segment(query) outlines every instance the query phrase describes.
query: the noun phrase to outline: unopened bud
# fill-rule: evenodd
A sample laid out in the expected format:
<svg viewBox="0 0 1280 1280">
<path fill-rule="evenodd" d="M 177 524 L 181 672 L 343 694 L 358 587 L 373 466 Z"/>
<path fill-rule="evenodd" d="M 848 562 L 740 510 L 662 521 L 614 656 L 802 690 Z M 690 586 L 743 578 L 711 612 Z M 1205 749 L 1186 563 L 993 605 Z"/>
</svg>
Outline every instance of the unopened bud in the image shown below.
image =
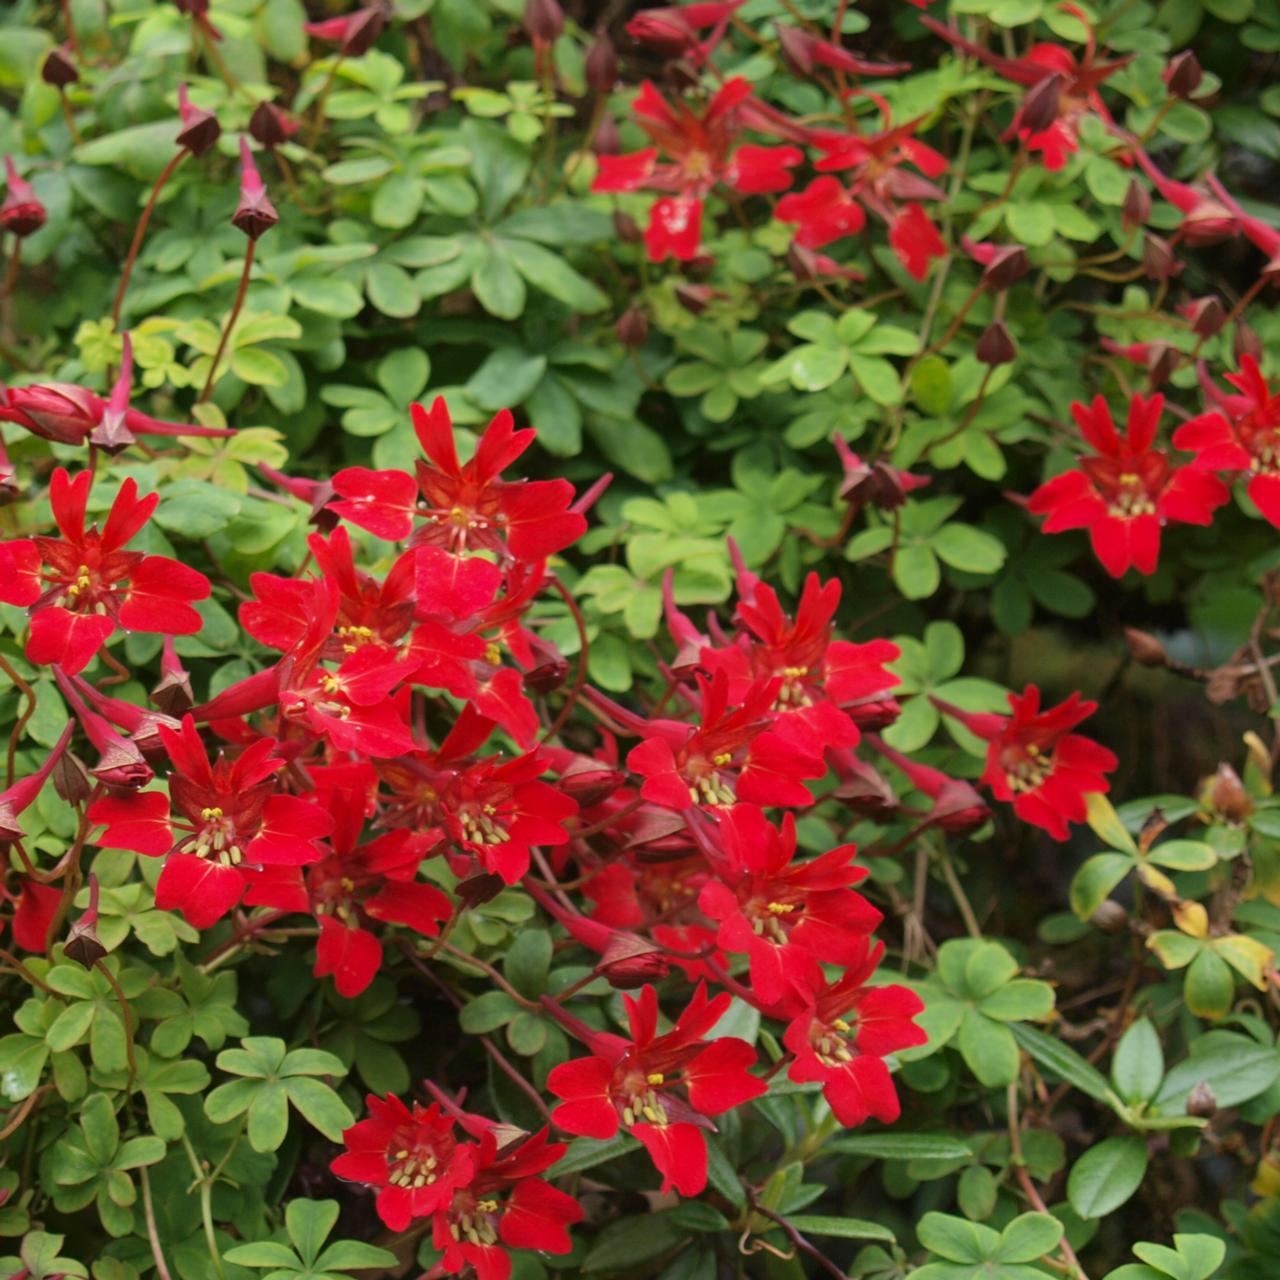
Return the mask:
<svg viewBox="0 0 1280 1280">
<path fill-rule="evenodd" d="M 240 201 L 230 221 L 251 240 L 255 241 L 278 223 L 279 217 L 266 192 L 246 139 L 242 136 L 240 140 L 241 164 L 242 168 L 241 177 Z"/>
<path fill-rule="evenodd" d="M 1017 354 L 1017 349 L 1003 322 L 997 320 L 989 324 L 980 337 L 975 347 L 975 355 L 980 362 L 989 366 L 996 366 L 1013 362 Z"/>
<path fill-rule="evenodd" d="M 1193 332 L 1202 337 L 1211 337 L 1218 333 L 1225 322 L 1225 312 L 1221 302 L 1216 295 L 1208 295 L 1190 303 L 1182 309 L 1191 322 Z"/>
<path fill-rule="evenodd" d="M 1218 1109 L 1217 1099 L 1214 1091 L 1207 1080 L 1201 1080 L 1195 1084 L 1189 1092 L 1185 1107 L 1186 1114 L 1193 1117 L 1208 1118 L 1214 1115 Z"/>
<path fill-rule="evenodd" d="M 695 315 L 702 314 L 716 296 L 720 296 L 716 290 L 704 284 L 695 284 L 686 282 L 676 284 L 674 291 L 676 299 L 684 309 Z"/>
<path fill-rule="evenodd" d="M 1152 212 L 1152 201 L 1149 191 L 1135 176 L 1129 182 L 1122 205 L 1122 228 L 1127 231 L 1147 224 Z"/>
<path fill-rule="evenodd" d="M 557 0 L 527 0 L 524 12 L 523 22 L 526 30 L 535 41 L 549 45 L 559 38 L 563 31 L 565 19 L 564 14 Z"/>
<path fill-rule="evenodd" d="M 616 989 L 629 990 L 663 979 L 669 971 L 670 964 L 661 948 L 638 935 L 619 931 L 612 936 L 595 971 Z"/>
<path fill-rule="evenodd" d="M 455 887 L 454 892 L 464 908 L 471 909 L 482 905 L 492 900 L 502 891 L 505 885 L 501 877 L 490 873 L 480 873 L 459 881 Z"/>
<path fill-rule="evenodd" d="M 1219 765 L 1209 790 L 1209 800 L 1213 809 L 1229 822 L 1243 822 L 1253 811 L 1255 806 L 1240 777 L 1230 764 L 1224 762 Z"/>
<path fill-rule="evenodd" d="M 555 691 L 563 685 L 569 674 L 569 663 L 562 658 L 547 660 L 523 674 L 522 682 L 526 691 L 544 695 Z"/>
<path fill-rule="evenodd" d="M 1182 271 L 1182 264 L 1178 262 L 1170 245 L 1162 238 L 1149 232 L 1144 235 L 1143 252 L 1143 265 L 1145 273 L 1152 279 L 1160 281 L 1166 280 Z"/>
<path fill-rule="evenodd" d="M 783 59 L 790 70 L 797 75 L 802 77 L 811 75 L 814 69 L 813 46 L 814 40 L 804 32 L 797 28 L 780 23 L 775 23 L 775 29 Z"/>
<path fill-rule="evenodd" d="M 206 152 L 215 145 L 221 133 L 221 126 L 212 112 L 195 107 L 189 100 L 186 85 L 181 83 L 178 90 L 179 113 L 183 127 L 176 137 L 177 145 L 198 156 Z"/>
<path fill-rule="evenodd" d="M 1238 362 L 1243 355 L 1249 355 L 1256 359 L 1260 359 L 1263 353 L 1262 344 L 1256 332 L 1247 324 L 1243 321 L 1237 321 L 1233 342 L 1233 349 Z"/>
<path fill-rule="evenodd" d="M 615 211 L 613 215 L 613 221 L 615 232 L 622 241 L 628 243 L 640 243 L 643 239 L 643 233 L 634 218 L 622 211 Z"/>
<path fill-rule="evenodd" d="M 597 155 L 617 155 L 621 150 L 621 139 L 617 124 L 611 116 L 604 116 L 600 121 L 591 139 L 591 149 Z"/>
<path fill-rule="evenodd" d="M 1110 899 L 1105 899 L 1095 910 L 1090 918 L 1091 923 L 1105 933 L 1120 933 L 1127 927 L 1129 917 L 1125 908 L 1119 903 Z"/>
<path fill-rule="evenodd" d="M 161 679 L 151 691 L 150 700 L 165 715 L 180 718 L 195 705 L 189 673 L 183 666 L 177 654 L 172 637 L 166 637 L 162 653 L 161 666 Z"/>
<path fill-rule="evenodd" d="M 649 332 L 649 321 L 645 310 L 639 305 L 632 305 L 623 312 L 616 324 L 616 333 L 623 345 L 633 349 L 642 346 L 646 340 Z"/>
<path fill-rule="evenodd" d="M 1162 642 L 1155 636 L 1147 632 L 1134 628 L 1124 628 L 1124 638 L 1133 659 L 1141 665 L 1156 668 L 1168 666 L 1169 656 Z"/>
<path fill-rule="evenodd" d="M 1018 125 L 1034 134 L 1044 132 L 1057 120 L 1060 109 L 1061 93 L 1064 81 L 1060 74 L 1054 72 L 1031 87 L 1024 98 L 1018 114 Z"/>
<path fill-rule="evenodd" d="M 99 887 L 97 877 L 90 873 L 88 880 L 90 897 L 87 909 L 71 926 L 64 947 L 64 953 L 87 969 L 92 969 L 108 952 L 96 933 L 98 917 Z"/>
<path fill-rule="evenodd" d="M 995 292 L 1005 291 L 1028 272 L 1030 265 L 1026 250 L 1020 245 L 1001 246 L 983 270 L 981 281 L 984 287 Z"/>
<path fill-rule="evenodd" d="M 269 101 L 263 99 L 255 108 L 249 122 L 249 134 L 263 147 L 271 149 L 281 145 L 297 130 L 298 126 L 286 113 Z"/>
<path fill-rule="evenodd" d="M 576 801 L 581 809 L 588 809 L 610 797 L 626 783 L 626 776 L 623 772 L 598 763 L 586 757 L 581 757 L 570 764 L 561 774 L 559 788 L 565 794 Z"/>
<path fill-rule="evenodd" d="M 0 206 L 0 229 L 8 231 L 20 239 L 34 233 L 44 226 L 47 219 L 47 211 L 30 184 L 20 177 L 10 156 L 6 155 L 4 159 L 6 178 L 6 190 L 4 199 Z"/>
<path fill-rule="evenodd" d="M 61 47 L 55 47 L 49 51 L 41 67 L 41 77 L 44 82 L 62 90 L 79 80 L 78 71 L 69 52 Z"/>
<path fill-rule="evenodd" d="M 613 44 L 606 33 L 602 31 L 597 35 L 586 56 L 585 63 L 585 77 L 588 87 L 597 94 L 606 94 L 612 91 L 618 79 L 618 58 Z"/>
<path fill-rule="evenodd" d="M 86 802 L 94 790 L 94 782 L 85 763 L 74 753 L 66 750 L 55 765 L 50 777 L 56 793 L 65 804 L 74 807 L 78 807 Z"/>
<path fill-rule="evenodd" d="M 1194 53 L 1188 49 L 1178 54 L 1170 60 L 1162 76 L 1164 82 L 1171 96 L 1179 98 L 1189 98 L 1199 87 L 1203 78 L 1202 70 Z"/>
</svg>

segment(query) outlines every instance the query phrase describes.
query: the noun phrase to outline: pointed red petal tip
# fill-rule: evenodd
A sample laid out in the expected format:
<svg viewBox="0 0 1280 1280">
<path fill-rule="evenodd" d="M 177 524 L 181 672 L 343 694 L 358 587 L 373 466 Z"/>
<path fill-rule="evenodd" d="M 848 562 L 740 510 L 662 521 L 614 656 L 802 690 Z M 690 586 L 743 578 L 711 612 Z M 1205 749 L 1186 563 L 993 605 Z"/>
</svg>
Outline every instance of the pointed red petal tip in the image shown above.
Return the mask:
<svg viewBox="0 0 1280 1280">
<path fill-rule="evenodd" d="M 132 382 L 133 361 L 130 335 L 126 332 L 123 337 L 121 370 L 111 391 L 108 404 L 88 438 L 89 442 L 111 453 L 115 453 L 136 442 L 127 422 Z"/>
<path fill-rule="evenodd" d="M 178 108 L 183 127 L 176 139 L 177 145 L 195 155 L 200 155 L 209 150 L 217 141 L 221 134 L 221 126 L 212 112 L 195 107 L 189 99 L 187 87 L 183 82 L 178 89 Z"/>
<path fill-rule="evenodd" d="M 267 194 L 246 137 L 242 135 L 240 139 L 241 174 L 240 200 L 232 218 L 232 224 L 245 233 L 251 241 L 255 241 L 279 222 L 279 216 Z"/>
</svg>

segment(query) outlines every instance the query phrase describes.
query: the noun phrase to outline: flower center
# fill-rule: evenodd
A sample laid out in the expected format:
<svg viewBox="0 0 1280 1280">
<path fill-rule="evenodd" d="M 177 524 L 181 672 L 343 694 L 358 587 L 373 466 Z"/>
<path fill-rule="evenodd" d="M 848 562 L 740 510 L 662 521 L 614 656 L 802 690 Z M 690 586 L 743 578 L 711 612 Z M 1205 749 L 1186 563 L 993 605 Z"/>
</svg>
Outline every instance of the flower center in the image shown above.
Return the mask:
<svg viewBox="0 0 1280 1280">
<path fill-rule="evenodd" d="M 507 843 L 510 839 L 510 834 L 493 818 L 497 811 L 493 804 L 486 804 L 481 807 L 464 810 L 459 815 L 459 820 L 463 830 L 464 838 L 467 842 L 482 846 L 491 846 Z"/>
<path fill-rule="evenodd" d="M 702 768 L 697 770 L 689 787 L 690 798 L 697 804 L 714 805 L 733 805 L 736 801 L 736 795 L 730 781 L 719 771 L 732 762 L 732 752 L 719 752 L 710 758 L 710 768 L 705 767 L 707 762 L 702 762 Z"/>
<path fill-rule="evenodd" d="M 787 943 L 787 932 L 782 923 L 795 912 L 800 910 L 799 904 L 770 901 L 757 907 L 752 914 L 751 922 L 754 933 L 770 942 L 781 945 Z"/>
<path fill-rule="evenodd" d="M 342 642 L 342 648 L 345 653 L 355 653 L 361 645 L 368 642 L 374 638 L 374 632 L 371 627 L 360 625 L 345 625 L 339 627 L 337 633 Z"/>
<path fill-rule="evenodd" d="M 783 678 L 783 682 L 776 695 L 773 710 L 783 712 L 811 706 L 812 700 L 805 690 L 803 682 L 809 673 L 809 668 L 801 666 L 789 666 L 778 672 Z"/>
<path fill-rule="evenodd" d="M 1033 742 L 1024 747 L 1024 755 L 1004 761 L 1005 775 L 1007 784 L 1013 792 L 1019 793 L 1032 791 L 1044 783 L 1052 771 L 1053 761 L 1051 754 L 1046 754 L 1042 748 Z"/>
<path fill-rule="evenodd" d="M 437 1158 L 427 1148 L 400 1148 L 389 1162 L 389 1185 L 410 1189 L 419 1189 L 435 1182 L 438 1175 L 436 1171 L 438 1164 Z"/>
<path fill-rule="evenodd" d="M 838 1068 L 854 1060 L 856 1056 L 848 1038 L 851 1027 L 844 1019 L 836 1019 L 830 1024 L 821 1028 L 813 1044 L 815 1054 L 824 1066 Z"/>
<path fill-rule="evenodd" d="M 200 816 L 203 827 L 199 830 L 193 851 L 196 856 L 217 861 L 228 866 L 238 866 L 243 860 L 243 852 L 235 841 L 236 831 L 234 822 L 224 815 L 224 810 L 219 806 L 208 806 L 201 809 Z"/>
<path fill-rule="evenodd" d="M 1143 485 L 1140 477 L 1136 473 L 1127 472 L 1121 474 L 1118 479 L 1120 486 L 1108 504 L 1108 514 L 1113 517 L 1128 518 L 1155 514 L 1156 506 L 1151 496 Z"/>
</svg>

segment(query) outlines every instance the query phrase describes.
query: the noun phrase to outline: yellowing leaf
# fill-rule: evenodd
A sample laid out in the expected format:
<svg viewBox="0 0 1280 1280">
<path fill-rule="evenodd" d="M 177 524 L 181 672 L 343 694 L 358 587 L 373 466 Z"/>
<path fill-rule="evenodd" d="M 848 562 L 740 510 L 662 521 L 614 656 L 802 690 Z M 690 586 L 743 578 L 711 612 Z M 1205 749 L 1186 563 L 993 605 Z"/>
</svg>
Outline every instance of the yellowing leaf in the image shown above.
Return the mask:
<svg viewBox="0 0 1280 1280">
<path fill-rule="evenodd" d="M 1266 971 L 1273 966 L 1275 958 L 1273 950 L 1254 938 L 1238 934 L 1230 934 L 1213 941 L 1214 950 L 1234 969 L 1259 990 L 1265 990 L 1267 986 Z"/>
<path fill-rule="evenodd" d="M 1194 901 L 1180 901 L 1175 904 L 1172 909 L 1175 922 L 1182 931 L 1194 938 L 1203 939 L 1207 937 L 1209 921 L 1207 912 L 1202 904 Z"/>
</svg>

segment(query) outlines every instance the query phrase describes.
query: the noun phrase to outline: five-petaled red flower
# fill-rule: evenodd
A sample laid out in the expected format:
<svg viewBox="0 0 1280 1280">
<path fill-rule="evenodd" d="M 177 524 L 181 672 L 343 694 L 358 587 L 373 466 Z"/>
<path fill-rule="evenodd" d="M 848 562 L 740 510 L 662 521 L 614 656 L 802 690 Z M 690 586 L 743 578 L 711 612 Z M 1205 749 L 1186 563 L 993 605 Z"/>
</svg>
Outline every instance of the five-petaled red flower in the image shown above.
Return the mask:
<svg viewBox="0 0 1280 1280">
<path fill-rule="evenodd" d="M 379 1218 L 391 1231 L 404 1232 L 415 1218 L 429 1217 L 449 1205 L 456 1190 L 470 1182 L 475 1168 L 474 1148 L 457 1140 L 452 1119 L 435 1103 L 425 1108 L 415 1102 L 411 1109 L 392 1094 L 383 1099 L 371 1094 L 366 1100 L 370 1116 L 344 1131 L 343 1140 L 347 1150 L 332 1161 L 331 1170 L 340 1177 L 377 1188 L 376 1207 Z"/>
<path fill-rule="evenodd" d="M 718 877 L 702 887 L 698 901 L 703 913 L 720 924 L 716 942 L 724 951 L 748 954 L 752 988 L 760 1001 L 770 1005 L 784 998 L 790 988 L 798 983 L 812 960 L 844 966 L 861 956 L 866 936 L 881 922 L 882 915 L 851 887 L 866 878 L 867 868 L 853 865 L 856 847 L 844 844 L 808 861 L 796 861 L 796 833 L 794 817 L 786 814 L 780 830 L 772 826 L 758 807 L 740 804 L 722 812 L 719 825 L 723 856 L 711 860 Z"/>
<path fill-rule="evenodd" d="M 339 499 L 328 507 L 353 524 L 389 541 L 412 537 L 412 545 L 441 547 L 456 555 L 485 550 L 516 560 L 539 561 L 568 546 L 586 530 L 585 517 L 568 509 L 574 493 L 568 480 L 502 481 L 499 474 L 529 448 L 537 434 L 532 430 L 515 430 L 509 410 L 496 414 L 480 440 L 472 460 L 459 464 L 448 407 L 439 396 L 428 410 L 415 403 L 411 409 L 414 429 L 427 458 L 416 463 L 416 479 L 404 472 L 351 467 L 338 471 L 332 482 Z M 417 516 L 426 520 L 414 531 Z"/>
<path fill-rule="evenodd" d="M 1105 774 L 1115 769 L 1118 762 L 1112 752 L 1089 739 L 1070 731 L 1094 713 L 1098 705 L 1074 693 L 1057 707 L 1040 711 L 1040 689 L 1029 684 L 1021 695 L 1008 694 L 1012 716 L 968 712 L 935 698 L 933 702 L 947 715 L 952 717 L 988 743 L 986 767 L 981 780 L 1001 801 L 1012 801 L 1016 816 L 1047 831 L 1056 840 L 1066 840 L 1069 824 L 1087 820 L 1087 795 L 1110 790 Z"/>
<path fill-rule="evenodd" d="M 86 509 L 93 477 L 87 470 L 72 479 L 64 468 L 56 469 L 50 484 L 50 502 L 62 538 L 43 536 L 0 543 L 0 600 L 32 610 L 26 657 L 37 664 L 58 664 L 69 676 L 79 672 L 89 663 L 117 628 L 174 635 L 193 634 L 203 623 L 192 603 L 211 594 L 206 576 L 175 560 L 124 549 L 147 521 L 160 499 L 156 493 L 141 499 L 132 477 L 123 482 L 101 531 L 96 524 L 86 530 Z"/>
<path fill-rule="evenodd" d="M 667 1034 L 657 1034 L 658 1004 L 655 989 L 645 985 L 637 998 L 623 994 L 631 1034 L 629 1039 L 587 1028 L 553 1005 L 548 1007 L 592 1050 L 592 1056 L 561 1063 L 548 1074 L 547 1088 L 563 1102 L 553 1110 L 552 1120 L 567 1132 L 601 1139 L 613 1137 L 623 1125 L 643 1144 L 663 1179 L 662 1191 L 674 1188 L 683 1196 L 696 1196 L 705 1188 L 707 1176 L 706 1117 L 720 1114 L 763 1094 L 767 1084 L 747 1070 L 755 1061 L 755 1049 L 738 1037 L 706 1038 L 728 1009 L 731 999 L 727 992 L 708 1000 L 705 984 L 699 984 L 690 1002 Z"/>
<path fill-rule="evenodd" d="M 1280 393 L 1272 393 L 1254 357 L 1245 353 L 1241 358 L 1241 373 L 1225 375 L 1238 394 L 1223 393 L 1205 378 L 1205 389 L 1218 408 L 1189 420 L 1174 431 L 1173 446 L 1197 455 L 1191 466 L 1202 471 L 1249 472 L 1247 495 L 1270 524 L 1280 527 Z"/>
<path fill-rule="evenodd" d="M 825 1098 L 841 1125 L 856 1127 L 872 1116 L 886 1124 L 898 1120 L 900 1104 L 883 1056 L 925 1043 L 928 1035 L 913 1020 L 925 1007 L 917 994 L 900 985 L 866 986 L 883 952 L 882 944 L 870 946 L 864 942 L 862 953 L 835 982 L 826 980 L 816 965 L 809 966 L 807 985 L 793 1001 L 798 1007 L 784 1034 L 783 1043 L 795 1056 L 787 1074 L 796 1083 L 821 1082 Z"/>
<path fill-rule="evenodd" d="M 1210 525 L 1213 511 L 1228 500 L 1228 490 L 1215 476 L 1188 466 L 1174 467 L 1165 451 L 1152 447 L 1164 400 L 1159 393 L 1148 400 L 1137 394 L 1131 399 L 1125 436 L 1119 434 L 1106 401 L 1099 395 L 1090 407 L 1076 402 L 1071 411 L 1085 438 L 1098 452 L 1081 458 L 1079 467 L 1051 479 L 1033 493 L 1028 504 L 1031 513 L 1048 516 L 1043 527 L 1048 534 L 1086 527 L 1097 557 L 1112 577 L 1121 577 L 1131 566 L 1146 575 L 1156 571 L 1162 528 L 1169 522 Z"/>
<path fill-rule="evenodd" d="M 622 192 L 646 189 L 664 193 L 653 205 L 645 238 L 650 260 L 657 262 L 669 255 L 687 262 L 699 252 L 704 197 L 720 182 L 743 195 L 785 190 L 792 182 L 789 170 L 804 158 L 798 148 L 787 146 L 734 145 L 744 126 L 740 110 L 754 92 L 746 80 L 735 78 L 726 81 L 698 114 L 685 103 L 669 104 L 649 81 L 645 82 L 633 106 L 639 124 L 656 146 L 623 156 L 603 156 L 592 189 L 599 192 Z M 670 158 L 665 164 L 659 161 L 660 153 Z"/>
</svg>

